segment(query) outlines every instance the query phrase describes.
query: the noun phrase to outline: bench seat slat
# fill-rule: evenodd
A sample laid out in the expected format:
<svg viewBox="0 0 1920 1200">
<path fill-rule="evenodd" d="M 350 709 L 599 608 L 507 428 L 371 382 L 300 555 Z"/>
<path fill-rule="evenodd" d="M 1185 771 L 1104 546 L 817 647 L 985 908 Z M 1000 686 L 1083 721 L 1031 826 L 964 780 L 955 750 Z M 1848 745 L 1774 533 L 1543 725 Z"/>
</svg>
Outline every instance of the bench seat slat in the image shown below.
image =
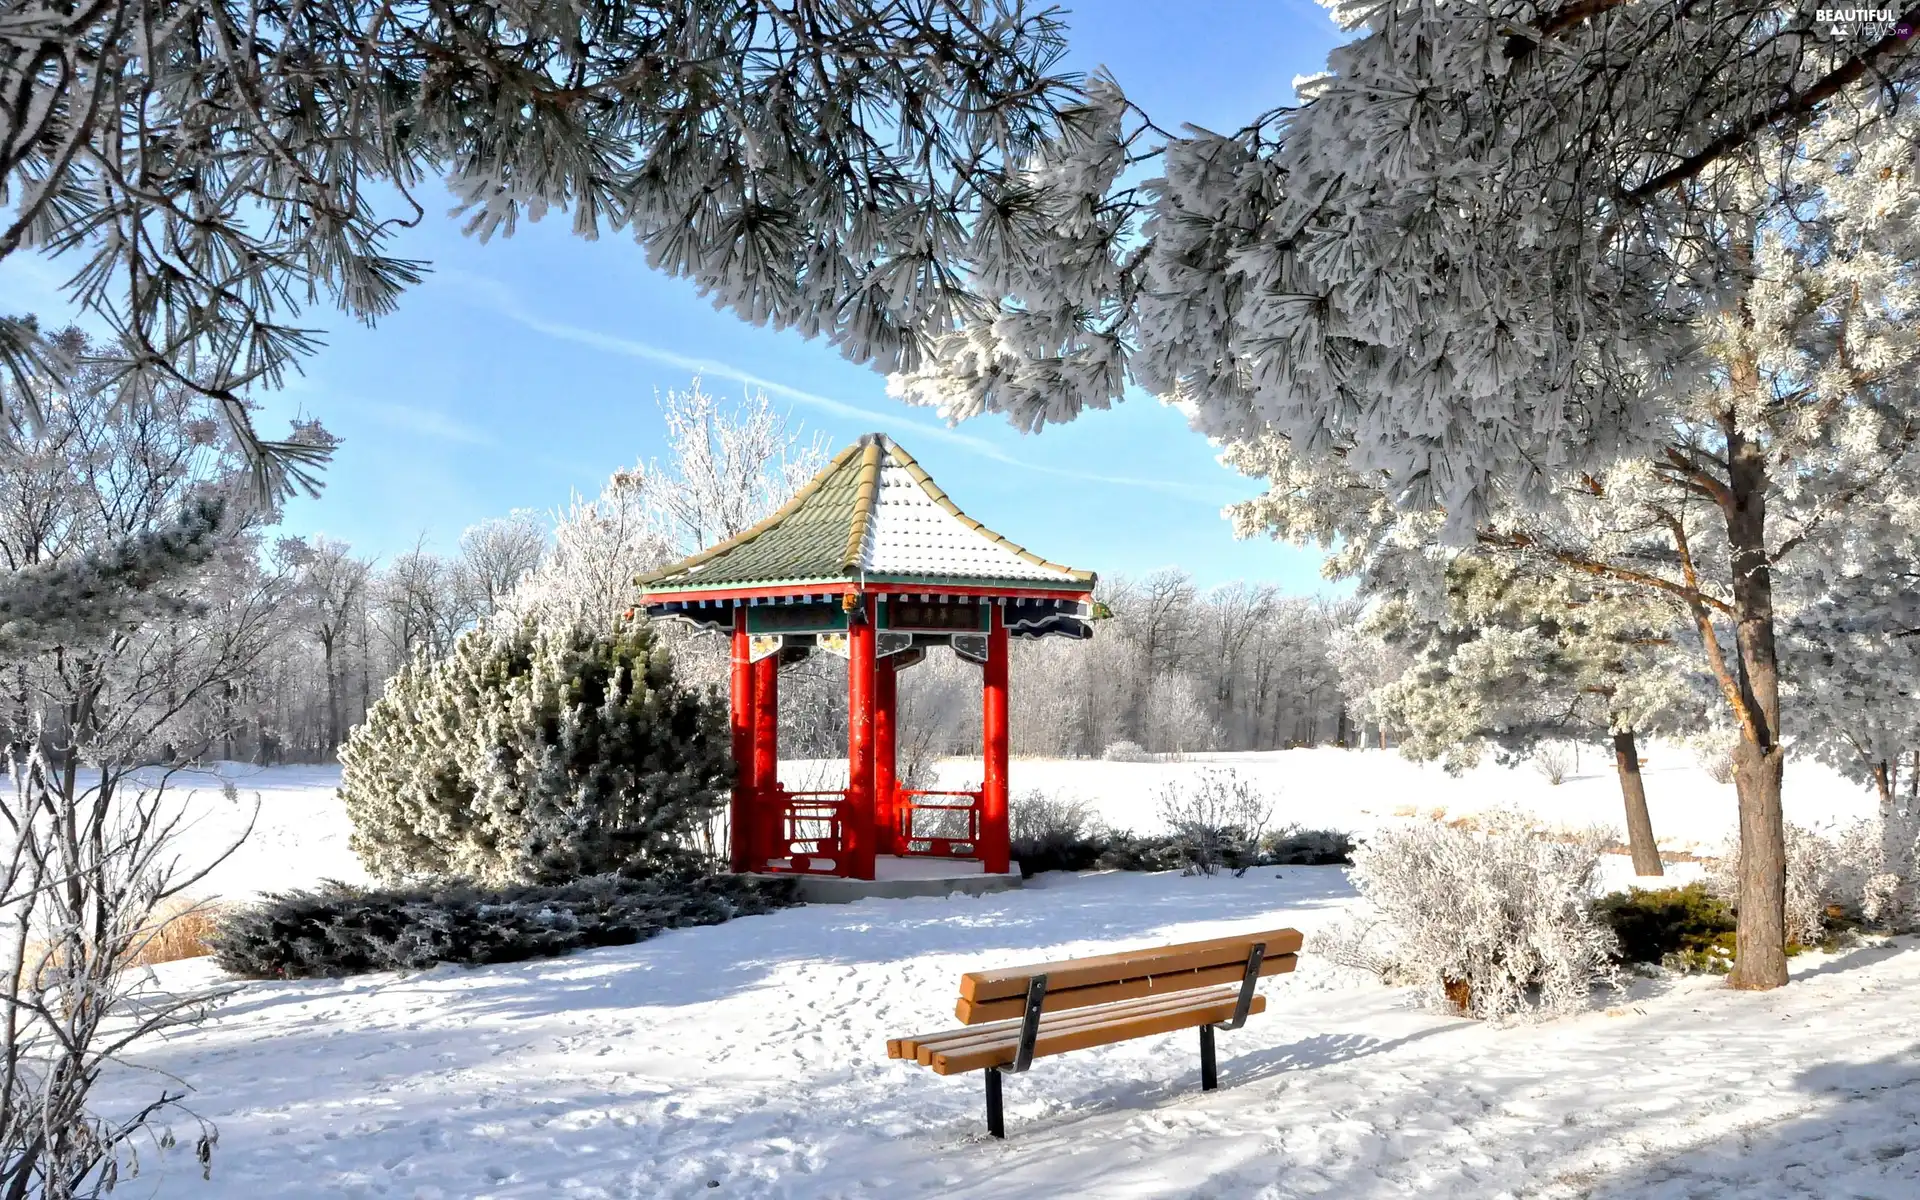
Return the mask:
<svg viewBox="0 0 1920 1200">
<path fill-rule="evenodd" d="M 1226 984 L 1238 984 L 1245 974 L 1244 956 L 1239 960 L 1211 967 L 1156 974 L 1104 984 L 1055 990 L 1049 975 L 1049 987 L 1043 1002 L 1043 1011 L 1049 1013 Z M 1025 996 L 1020 996 L 999 1000 L 972 1000 L 962 997 L 956 1005 L 956 1018 L 968 1026 L 1024 1015 Z M 1265 957 L 1258 975 L 1263 978 L 1294 971 L 1298 955 L 1286 952 Z"/>
<path fill-rule="evenodd" d="M 929 1065 L 931 1053 L 1017 1040 L 1023 1020 L 1013 1019 L 982 1025 L 965 1026 L 931 1034 L 889 1040 L 889 1057 L 913 1059 L 924 1065 Z M 1097 1012 L 1083 1010 L 1042 1017 L 1041 1030 L 1055 1031 L 1115 1018 L 1168 1009 L 1187 1007 L 1206 1002 L 1211 996 L 1205 993 L 1184 992 L 1176 995 L 1150 996 L 1103 1007 Z"/>
<path fill-rule="evenodd" d="M 1244 963 L 1254 942 L 1265 942 L 1268 957 L 1297 953 L 1302 947 L 1302 935 L 1295 929 L 1279 929 L 1167 946 L 1154 949 L 966 973 L 961 978 L 960 995 L 965 1000 L 977 1002 L 1024 996 L 1029 978 L 1036 973 L 1047 973 L 1049 990 L 1085 987 L 1154 975 L 1164 975 L 1239 962 Z"/>
<path fill-rule="evenodd" d="M 1067 1028 L 1049 1029 L 1044 1018 L 1035 1044 L 1034 1057 L 1039 1058 L 1229 1020 L 1233 1015 L 1238 997 L 1224 998 L 1104 1020 L 1090 1021 Z M 1017 1048 L 1017 1035 L 989 1044 L 933 1053 L 929 1065 L 936 1074 L 950 1075 L 1013 1063 Z M 1265 1011 L 1266 999 L 1256 994 L 1249 1010 L 1253 1013 Z"/>
</svg>

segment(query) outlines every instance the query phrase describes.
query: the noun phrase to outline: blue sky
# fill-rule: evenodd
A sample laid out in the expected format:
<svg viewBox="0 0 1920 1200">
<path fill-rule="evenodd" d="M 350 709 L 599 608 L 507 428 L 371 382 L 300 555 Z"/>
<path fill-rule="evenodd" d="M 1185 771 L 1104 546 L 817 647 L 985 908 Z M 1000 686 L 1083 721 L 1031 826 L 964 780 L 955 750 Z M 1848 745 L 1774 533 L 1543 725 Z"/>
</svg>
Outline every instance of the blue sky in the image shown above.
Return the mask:
<svg viewBox="0 0 1920 1200">
<path fill-rule="evenodd" d="M 706 389 L 724 397 L 761 387 L 836 449 L 866 430 L 885 430 L 907 446 L 969 514 L 1053 559 L 1108 574 L 1141 574 L 1170 564 L 1187 568 L 1204 587 L 1238 579 L 1273 581 L 1296 593 L 1323 590 L 1318 553 L 1265 541 L 1236 542 L 1218 510 L 1257 488 L 1217 464 L 1215 450 L 1176 413 L 1144 395 L 1037 435 L 1023 435 L 992 416 L 949 429 L 931 413 L 888 400 L 882 377 L 796 335 L 757 328 L 712 308 L 689 284 L 653 273 L 631 239 L 579 240 L 557 216 L 485 245 L 461 235 L 454 221 L 433 214 L 398 246 L 403 255 L 431 260 L 435 272 L 375 329 L 363 328 L 328 311 L 309 314 L 329 343 L 273 407 L 317 417 L 344 439 L 321 500 L 293 503 L 284 522 L 289 532 L 323 532 L 383 558 L 420 539 L 448 551 L 466 525 L 515 508 L 552 510 L 576 490 L 592 494 L 612 469 L 660 454 L 662 430 L 654 395 L 702 375 Z M 1106 67 L 1164 128 L 1187 122 L 1224 130 L 1289 97 L 1292 77 L 1320 69 L 1339 32 L 1311 0 L 1082 0 L 1070 17 L 1073 68 Z M 0 308 L 55 315 L 60 264 L 12 260 L 0 268 Z"/>
</svg>

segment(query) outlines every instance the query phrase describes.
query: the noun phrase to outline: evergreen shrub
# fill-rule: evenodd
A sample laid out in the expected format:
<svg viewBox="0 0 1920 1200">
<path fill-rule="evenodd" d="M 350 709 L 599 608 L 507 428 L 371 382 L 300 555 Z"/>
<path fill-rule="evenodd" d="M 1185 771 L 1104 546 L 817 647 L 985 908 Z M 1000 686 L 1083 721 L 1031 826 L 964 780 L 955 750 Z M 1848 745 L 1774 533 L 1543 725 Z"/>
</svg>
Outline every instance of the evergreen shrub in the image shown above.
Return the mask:
<svg viewBox="0 0 1920 1200">
<path fill-rule="evenodd" d="M 1250 867 L 1288 865 L 1348 865 L 1356 843 L 1348 833 L 1288 826 L 1249 838 L 1235 828 L 1191 823 L 1182 831 L 1158 835 L 1141 835 L 1100 826 L 1087 803 L 1034 792 L 1015 798 L 1010 806 L 1012 855 L 1026 878 L 1047 871 L 1121 870 L 1208 873 L 1202 861 L 1242 873 Z"/>
<path fill-rule="evenodd" d="M 1011 856 L 1019 865 L 1024 879 L 1045 871 L 1090 869 L 1095 866 L 1105 845 L 1104 831 L 1099 828 L 1087 803 L 1076 799 L 1054 797 L 1035 790 L 1012 800 L 1009 813 Z"/>
<path fill-rule="evenodd" d="M 341 795 L 354 828 L 352 845 L 371 873 L 384 882 L 465 879 L 478 884 L 555 883 L 638 864 L 677 871 L 696 865 L 696 830 L 724 804 L 734 775 L 725 712 L 717 697 L 676 683 L 670 657 L 645 625 L 604 632 L 524 620 L 487 622 L 461 636 L 444 660 L 416 657 L 397 674 L 341 750 Z"/>
<path fill-rule="evenodd" d="M 552 886 L 524 885 L 488 889 L 465 884 L 372 890 L 331 882 L 318 890 L 283 893 L 224 915 L 209 942 L 219 966 L 237 976 L 266 979 L 336 977 L 375 971 L 424 968 L 443 963 L 477 965 L 555 956 L 577 949 L 637 943 L 665 929 L 721 923 L 734 917 L 761 914 L 798 903 L 793 880 L 749 880 L 735 876 L 637 875 L 613 872 Z"/>
<path fill-rule="evenodd" d="M 1613 933 L 1618 942 L 1616 962 L 1663 964 L 1676 969 L 1724 972 L 1731 966 L 1730 939 L 1736 928 L 1733 910 L 1709 891 L 1703 881 L 1680 887 L 1629 890 L 1600 897 L 1593 904 L 1594 917 Z"/>
</svg>

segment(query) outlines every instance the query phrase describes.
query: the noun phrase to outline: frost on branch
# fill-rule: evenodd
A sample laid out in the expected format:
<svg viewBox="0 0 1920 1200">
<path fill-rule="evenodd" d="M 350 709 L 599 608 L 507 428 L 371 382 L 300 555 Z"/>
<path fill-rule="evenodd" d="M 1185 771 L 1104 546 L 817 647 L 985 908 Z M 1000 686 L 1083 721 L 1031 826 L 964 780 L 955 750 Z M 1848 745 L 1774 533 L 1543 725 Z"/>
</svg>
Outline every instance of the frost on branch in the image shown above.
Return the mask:
<svg viewBox="0 0 1920 1200">
<path fill-rule="evenodd" d="M 1377 925 L 1344 925 L 1317 934 L 1310 952 L 1375 971 L 1390 982 L 1413 982 L 1424 1007 L 1444 1012 L 1464 1011 L 1480 1019 L 1528 1019 L 1570 1014 L 1588 1007 L 1594 986 L 1614 984 L 1614 936 L 1594 919 L 1590 908 L 1599 862 L 1597 839 L 1562 840 L 1537 832 L 1522 813 L 1496 812 L 1476 819 L 1476 829 L 1425 821 L 1384 828 L 1355 850 L 1349 877 L 1378 917 Z"/>
</svg>

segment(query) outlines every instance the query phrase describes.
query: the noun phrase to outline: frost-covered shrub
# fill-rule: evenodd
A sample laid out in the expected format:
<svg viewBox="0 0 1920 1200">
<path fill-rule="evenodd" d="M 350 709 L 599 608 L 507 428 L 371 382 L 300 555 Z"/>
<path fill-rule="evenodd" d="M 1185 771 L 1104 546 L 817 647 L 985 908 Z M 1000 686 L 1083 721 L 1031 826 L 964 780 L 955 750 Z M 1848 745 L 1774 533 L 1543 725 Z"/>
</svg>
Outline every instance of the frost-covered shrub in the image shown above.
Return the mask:
<svg viewBox="0 0 1920 1200">
<path fill-rule="evenodd" d="M 1156 807 L 1188 872 L 1212 876 L 1223 866 L 1240 874 L 1258 861 L 1260 840 L 1272 812 L 1272 804 L 1253 781 L 1232 770 L 1203 770 L 1189 780 L 1163 785 Z"/>
<path fill-rule="evenodd" d="M 1834 862 L 1829 881 L 1829 901 L 1863 924 L 1881 929 L 1903 931 L 1912 927 L 1916 917 L 1915 872 L 1916 854 L 1914 813 L 1895 807 L 1852 824 L 1833 839 Z"/>
<path fill-rule="evenodd" d="M 1655 889 L 1634 888 L 1598 898 L 1593 905 L 1596 918 L 1614 933 L 1619 945 L 1617 957 L 1621 962 L 1691 966 L 1700 965 L 1723 973 L 1731 964 L 1730 956 L 1719 966 L 1724 939 L 1736 931 L 1732 908 L 1709 891 L 1704 881 L 1680 887 Z"/>
<path fill-rule="evenodd" d="M 1837 845 L 1813 831 L 1789 822 L 1785 826 L 1786 894 L 1785 933 L 1788 943 L 1814 947 L 1828 941 L 1831 932 L 1828 911 L 1830 906 L 1848 907 L 1843 888 L 1850 874 L 1859 879 L 1859 871 L 1850 872 L 1843 863 Z M 1737 838 L 1725 844 L 1720 856 L 1710 862 L 1706 882 L 1712 893 L 1730 905 L 1737 906 L 1740 851 Z"/>
<path fill-rule="evenodd" d="M 1051 796 L 1034 790 L 1013 799 L 1009 810 L 1011 853 L 1026 878 L 1043 871 L 1091 869 L 1095 865 L 1106 843 L 1089 804 L 1077 798 Z"/>
<path fill-rule="evenodd" d="M 1714 782 L 1725 785 L 1733 784 L 1735 777 L 1735 762 L 1732 744 L 1724 740 L 1715 740 L 1695 747 L 1696 760 Z"/>
<path fill-rule="evenodd" d="M 225 915 L 211 942 L 218 965 L 233 974 L 254 978 L 330 977 L 384 970 L 425 968 L 440 963 L 476 965 L 558 955 L 580 948 L 637 943 L 665 929 L 720 923 L 734 917 L 759 914 L 795 904 L 793 880 L 748 880 L 733 876 L 640 878 L 609 873 L 554 886 L 520 886 L 489 890 L 458 884 L 443 888 L 363 889 L 332 882 L 318 891 L 286 893 Z"/>
<path fill-rule="evenodd" d="M 1095 864 L 1098 869 L 1153 872 L 1180 870 L 1190 873 L 1191 864 L 1179 842 L 1172 835 L 1152 836 L 1136 835 L 1129 831 L 1117 831 L 1107 834 Z"/>
<path fill-rule="evenodd" d="M 1138 743 L 1128 740 L 1121 740 L 1108 744 L 1102 753 L 1102 758 L 1108 761 L 1125 762 L 1143 762 L 1152 761 L 1152 757 Z"/>
<path fill-rule="evenodd" d="M 1564 1015 L 1587 1006 L 1593 986 L 1614 982 L 1615 938 L 1594 916 L 1590 902 L 1599 862 L 1598 839 L 1561 840 L 1539 836 L 1521 813 L 1493 812 L 1474 830 L 1429 821 L 1388 827 L 1354 850 L 1350 879 L 1379 916 L 1375 927 L 1349 926 L 1316 937 L 1315 952 L 1358 965 L 1365 959 L 1378 972 L 1414 983 L 1426 1007 L 1484 1018 Z"/>
<path fill-rule="evenodd" d="M 523 621 L 489 622 L 463 635 L 445 660 L 415 659 L 400 671 L 341 750 L 343 800 L 354 825 L 353 846 L 372 875 L 391 882 L 420 878 L 469 879 L 479 883 L 554 882 L 605 872 L 628 863 L 686 866 L 702 822 L 724 803 L 734 774 L 724 713 L 716 699 L 676 684 L 669 656 L 643 625 L 616 633 Z"/>
<path fill-rule="evenodd" d="M 1574 769 L 1574 750 L 1569 743 L 1558 741 L 1542 741 L 1531 750 L 1530 758 L 1535 768 L 1553 786 L 1561 785 Z"/>
<path fill-rule="evenodd" d="M 1338 865 L 1351 863 L 1356 843 L 1350 834 L 1340 831 L 1320 829 L 1304 829 L 1296 825 L 1290 825 L 1280 830 L 1268 832 L 1260 838 L 1257 865 Z"/>
</svg>

